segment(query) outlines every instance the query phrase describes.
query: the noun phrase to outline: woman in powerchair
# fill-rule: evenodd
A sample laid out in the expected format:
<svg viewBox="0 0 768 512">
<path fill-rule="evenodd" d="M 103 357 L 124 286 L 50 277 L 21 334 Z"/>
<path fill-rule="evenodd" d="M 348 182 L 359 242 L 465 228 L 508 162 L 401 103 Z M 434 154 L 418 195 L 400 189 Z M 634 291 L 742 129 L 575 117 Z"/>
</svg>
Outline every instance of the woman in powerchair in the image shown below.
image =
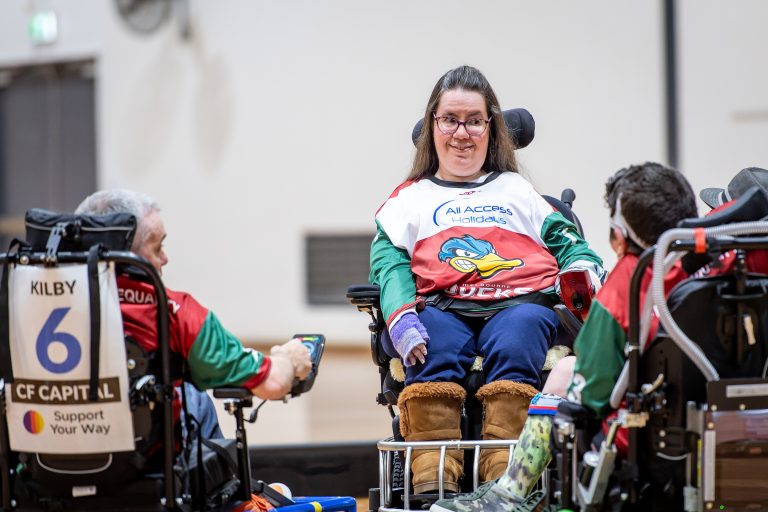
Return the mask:
<svg viewBox="0 0 768 512">
<path fill-rule="evenodd" d="M 586 269 L 596 290 L 605 274 L 601 259 L 590 249 L 573 224 L 552 208 L 518 172 L 514 143 L 508 133 L 497 98 L 485 76 L 474 67 L 463 66 L 450 70 L 437 81 L 428 102 L 411 172 L 376 213 L 377 233 L 371 248 L 371 282 L 381 286 L 381 306 L 386 318 L 390 337 L 406 368 L 406 386 L 399 397 L 400 429 L 406 441 L 460 439 L 460 415 L 466 392 L 461 384 L 477 356 L 482 356 L 485 382 L 476 395 L 483 405 L 482 439 L 517 439 L 527 416 L 528 405 L 540 385 L 540 372 L 559 325 L 553 307 L 557 302 L 558 275 L 565 270 Z M 416 450 L 412 462 L 414 493 L 423 493 L 438 489 L 439 450 Z M 506 448 L 482 450 L 479 469 L 481 481 L 495 480 L 505 472 L 508 454 Z M 444 490 L 456 492 L 463 469 L 463 451 L 449 450 L 445 460 Z"/>
</svg>

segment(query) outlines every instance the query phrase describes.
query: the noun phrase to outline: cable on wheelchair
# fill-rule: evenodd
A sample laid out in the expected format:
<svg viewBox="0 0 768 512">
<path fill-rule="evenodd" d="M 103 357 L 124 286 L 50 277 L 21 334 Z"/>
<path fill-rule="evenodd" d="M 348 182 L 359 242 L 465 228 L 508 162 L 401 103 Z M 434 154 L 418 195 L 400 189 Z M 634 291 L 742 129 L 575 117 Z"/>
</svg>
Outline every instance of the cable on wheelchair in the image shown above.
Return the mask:
<svg viewBox="0 0 768 512">
<path fill-rule="evenodd" d="M 268 400 L 264 399 L 251 413 L 249 417 L 246 421 L 250 423 L 255 423 L 256 420 L 260 409 Z"/>
</svg>

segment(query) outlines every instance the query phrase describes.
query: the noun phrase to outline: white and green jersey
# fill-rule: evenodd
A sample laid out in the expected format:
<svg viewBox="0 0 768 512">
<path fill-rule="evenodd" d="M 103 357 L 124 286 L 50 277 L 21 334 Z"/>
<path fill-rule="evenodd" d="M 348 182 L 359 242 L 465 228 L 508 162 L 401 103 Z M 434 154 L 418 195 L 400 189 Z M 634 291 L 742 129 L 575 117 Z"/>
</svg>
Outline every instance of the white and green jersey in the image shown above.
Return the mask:
<svg viewBox="0 0 768 512">
<path fill-rule="evenodd" d="M 534 292 L 554 293 L 555 279 L 562 268 L 577 267 L 590 269 L 598 276 L 603 277 L 602 262 L 578 233 L 576 228 L 539 195 L 528 182 L 516 172 L 492 172 L 477 182 L 447 182 L 433 177 L 402 183 L 376 213 L 377 234 L 372 244 L 370 282 L 381 286 L 382 309 L 390 325 L 402 314 L 415 308 L 424 296 L 439 294 L 458 300 L 469 300 L 487 305 Z"/>
</svg>

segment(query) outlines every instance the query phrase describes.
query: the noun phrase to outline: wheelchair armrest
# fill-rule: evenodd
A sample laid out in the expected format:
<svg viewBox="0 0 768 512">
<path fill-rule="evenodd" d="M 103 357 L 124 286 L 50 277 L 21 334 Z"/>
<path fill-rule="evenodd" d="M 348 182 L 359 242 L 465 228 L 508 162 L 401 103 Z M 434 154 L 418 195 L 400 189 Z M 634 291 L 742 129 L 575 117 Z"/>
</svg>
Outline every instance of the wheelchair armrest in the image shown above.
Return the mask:
<svg viewBox="0 0 768 512">
<path fill-rule="evenodd" d="M 583 423 L 597 419 L 596 413 L 592 410 L 580 404 L 566 400 L 563 400 L 558 406 L 557 413 L 557 417 L 576 423 Z"/>
<path fill-rule="evenodd" d="M 236 399 L 240 400 L 253 397 L 253 394 L 249 389 L 240 387 L 224 387 L 222 388 L 217 388 L 213 389 L 213 397 L 221 399 Z"/>
<path fill-rule="evenodd" d="M 355 306 L 361 311 L 368 312 L 372 308 L 379 309 L 380 289 L 379 285 L 368 285 L 354 285 L 349 287 L 347 291 L 346 296 L 350 303 Z"/>
</svg>

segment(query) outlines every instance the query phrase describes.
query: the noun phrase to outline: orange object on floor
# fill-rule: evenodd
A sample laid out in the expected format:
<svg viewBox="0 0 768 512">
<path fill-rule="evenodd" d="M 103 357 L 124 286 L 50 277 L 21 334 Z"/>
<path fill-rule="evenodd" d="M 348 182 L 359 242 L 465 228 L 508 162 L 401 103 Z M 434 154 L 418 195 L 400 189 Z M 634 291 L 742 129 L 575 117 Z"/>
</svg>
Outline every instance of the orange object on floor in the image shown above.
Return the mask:
<svg viewBox="0 0 768 512">
<path fill-rule="evenodd" d="M 248 511 L 261 512 L 265 512 L 275 508 L 271 503 L 261 496 L 255 494 L 251 494 L 251 500 L 243 503 L 234 509 L 234 512 L 243 512 Z"/>
</svg>

